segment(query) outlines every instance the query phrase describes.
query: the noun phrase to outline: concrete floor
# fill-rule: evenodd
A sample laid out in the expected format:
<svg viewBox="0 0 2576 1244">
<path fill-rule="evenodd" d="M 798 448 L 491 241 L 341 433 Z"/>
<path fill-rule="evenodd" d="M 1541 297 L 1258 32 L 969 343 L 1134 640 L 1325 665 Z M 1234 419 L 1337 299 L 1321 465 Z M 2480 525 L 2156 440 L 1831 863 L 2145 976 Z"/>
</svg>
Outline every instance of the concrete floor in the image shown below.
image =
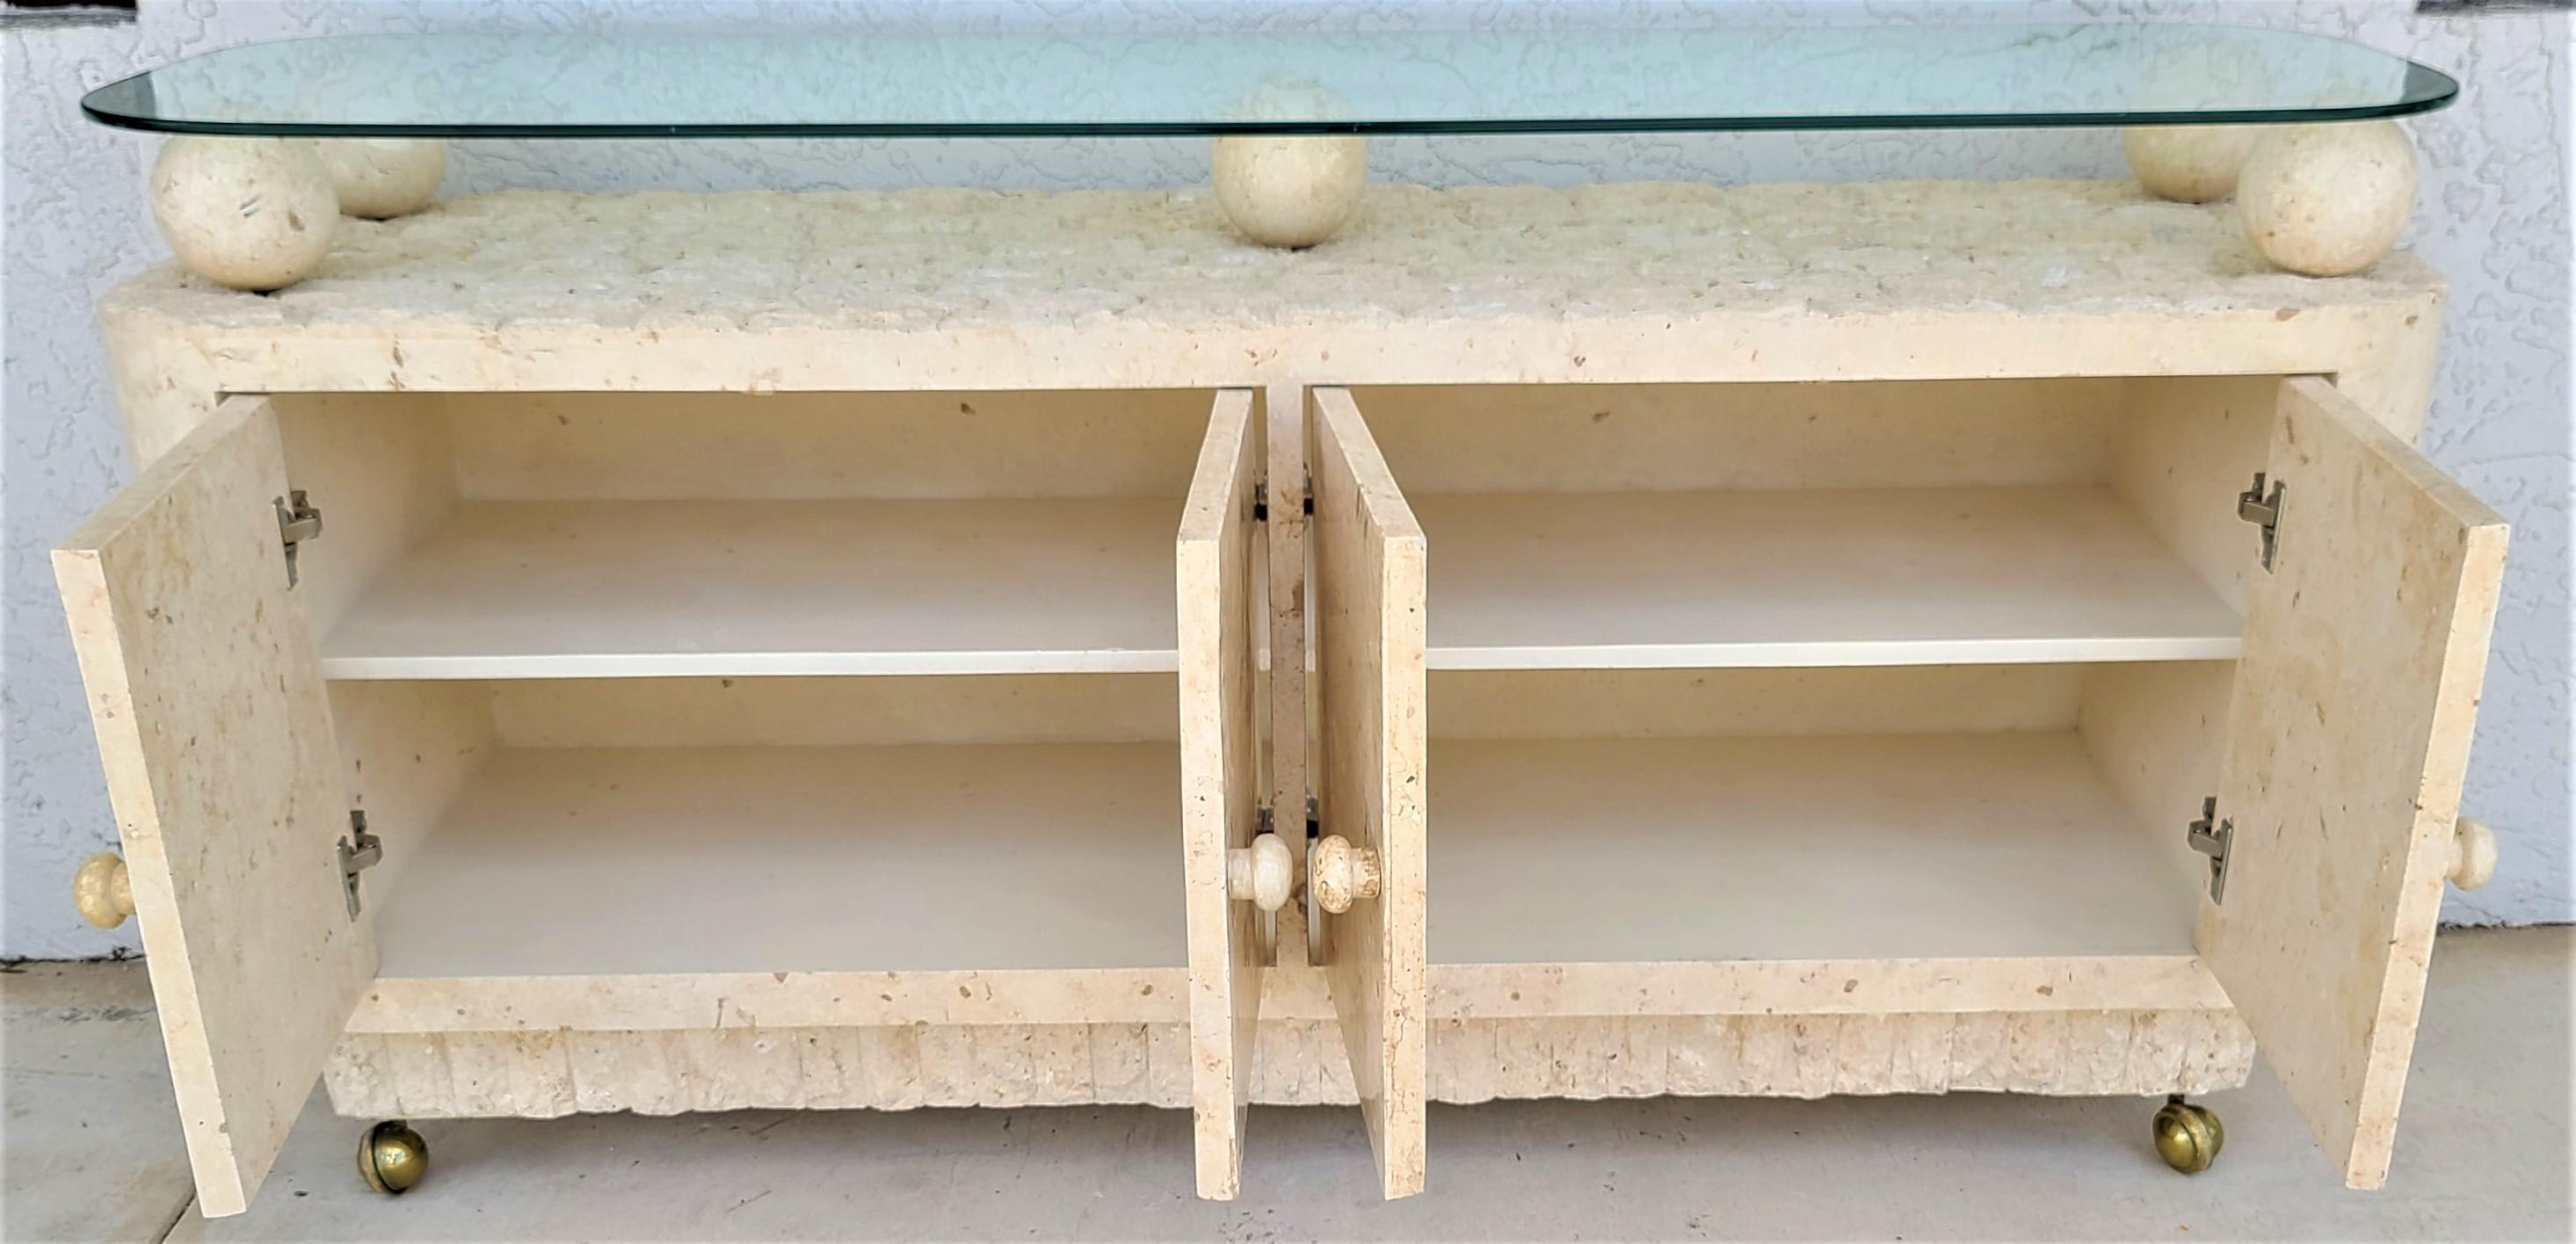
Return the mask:
<svg viewBox="0 0 2576 1244">
<path fill-rule="evenodd" d="M 350 1164 L 359 1123 L 334 1117 L 318 1092 L 251 1214 L 209 1222 L 194 1214 L 145 980 L 137 964 L 30 965 L 0 978 L 8 1130 L 0 1135 L 0 1234 L 11 1240 L 604 1239 L 1792 1239 L 2086 1238 L 2567 1240 L 2576 1235 L 2569 1130 L 2576 928 L 2446 934 L 2439 949 L 2391 1185 L 2369 1195 L 2342 1190 L 2266 1070 L 2244 1090 L 2210 1097 L 2230 1136 L 2215 1170 L 2188 1180 L 2161 1167 L 2145 1142 L 2151 1102 L 1991 1097 L 1510 1103 L 1432 1111 L 1430 1193 L 1401 1203 L 1375 1202 L 1356 1113 L 1326 1109 L 1256 1110 L 1242 1199 L 1226 1205 L 1192 1199 L 1187 1115 L 1131 1108 L 586 1118 L 424 1124 L 435 1157 L 427 1183 L 398 1201 L 367 1194 Z"/>
</svg>

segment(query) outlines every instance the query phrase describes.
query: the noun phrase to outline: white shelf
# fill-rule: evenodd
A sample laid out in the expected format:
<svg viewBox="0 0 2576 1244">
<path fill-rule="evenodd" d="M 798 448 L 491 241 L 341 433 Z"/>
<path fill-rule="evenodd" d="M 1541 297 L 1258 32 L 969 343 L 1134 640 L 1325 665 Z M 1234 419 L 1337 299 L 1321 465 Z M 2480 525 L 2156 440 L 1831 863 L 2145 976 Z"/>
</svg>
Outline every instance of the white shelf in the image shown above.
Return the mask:
<svg viewBox="0 0 2576 1244">
<path fill-rule="evenodd" d="M 1429 658 L 1432 669 L 1500 669 L 1808 666 L 2234 659 L 2240 648 L 2241 620 L 2104 489 L 2083 487 L 1582 494 L 1434 495 L 1412 501 L 1429 540 Z"/>
<path fill-rule="evenodd" d="M 1181 967 L 1186 961 L 1177 751 L 1167 743 L 821 748 L 501 750 L 472 780 L 433 835 L 407 843 L 400 827 L 382 826 L 390 859 L 375 927 L 386 978 Z"/>
<path fill-rule="evenodd" d="M 1621 962 L 1766 959 L 1825 960 L 2191 955 L 2196 894 L 2124 808 L 2072 733 L 1950 735 L 1435 741 L 1430 758 L 1429 949 L 1435 963 Z"/>
<path fill-rule="evenodd" d="M 355 679 L 1161 672 L 1177 668 L 1173 554 L 1180 504 L 1154 498 L 751 502 L 471 502 L 425 544 L 388 570 L 321 644 L 325 677 Z"/>
</svg>

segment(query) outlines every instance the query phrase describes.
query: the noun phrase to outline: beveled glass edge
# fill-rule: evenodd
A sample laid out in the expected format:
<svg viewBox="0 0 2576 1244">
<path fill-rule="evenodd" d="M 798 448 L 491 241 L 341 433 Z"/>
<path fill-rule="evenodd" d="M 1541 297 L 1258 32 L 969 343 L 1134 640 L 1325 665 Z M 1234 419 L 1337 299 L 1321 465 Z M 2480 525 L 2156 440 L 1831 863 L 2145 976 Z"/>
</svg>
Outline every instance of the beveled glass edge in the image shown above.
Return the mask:
<svg viewBox="0 0 2576 1244">
<path fill-rule="evenodd" d="M 2325 123 L 2397 118 L 2436 111 L 2456 101 L 2460 84 L 2450 74 L 2406 57 L 2407 72 L 2401 97 L 2383 103 L 2326 107 L 2056 112 L 1870 114 L 1616 118 L 1503 118 L 1345 121 L 1269 120 L 1055 122 L 680 123 L 474 124 L 200 121 L 109 111 L 95 101 L 122 88 L 149 90 L 149 69 L 85 92 L 80 109 L 93 123 L 134 132 L 202 136 L 334 138 L 560 139 L 965 138 L 1196 137 L 1235 135 L 1507 135 L 1937 130 Z"/>
</svg>

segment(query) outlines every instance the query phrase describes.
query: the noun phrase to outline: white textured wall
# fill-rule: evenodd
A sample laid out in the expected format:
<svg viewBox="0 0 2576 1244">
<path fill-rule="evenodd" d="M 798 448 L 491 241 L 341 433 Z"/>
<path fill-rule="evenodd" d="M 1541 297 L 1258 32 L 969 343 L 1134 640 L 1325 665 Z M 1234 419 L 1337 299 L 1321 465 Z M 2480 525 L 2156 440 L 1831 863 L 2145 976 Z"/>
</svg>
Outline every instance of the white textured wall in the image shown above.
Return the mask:
<svg viewBox="0 0 2576 1244">
<path fill-rule="evenodd" d="M 2424 444 L 2434 458 L 2505 512 L 2518 529 L 2466 804 L 2495 823 L 2505 847 L 2498 879 L 2479 895 L 2453 895 L 2445 914 L 2462 922 L 2576 920 L 2571 821 L 2570 416 L 2570 46 L 2565 14 L 2423 19 L 2398 0 L 2280 3 L 2255 0 L 1717 1 L 1685 5 L 1621 0 L 1514 7 L 1452 0 L 1077 4 L 1061 0 L 863 0 L 859 3 L 432 0 L 144 0 L 139 26 L 6 32 L 6 441 L 0 512 L 5 512 L 5 835 L 0 835 L 0 956 L 80 956 L 133 947 L 130 929 L 103 935 L 78 922 L 64 896 L 72 866 L 114 837 L 44 550 L 126 472 L 88 307 L 98 290 L 163 253 L 141 206 L 150 139 L 86 126 L 74 109 L 80 91 L 137 66 L 228 43 L 361 30 L 833 25 L 885 29 L 1064 26 L 1103 29 L 1703 23 L 1707 21 L 2186 20 L 2296 26 L 2350 37 L 2451 70 L 2465 85 L 2459 105 L 2410 123 L 2425 157 L 2424 203 L 2409 241 L 2453 278 L 2449 341 Z M 522 185 L 598 190 L 983 184 L 1037 187 L 1182 184 L 1204 177 L 1204 143 L 1175 140 L 890 142 L 886 141 L 458 143 L 445 190 L 452 194 Z M 2102 131 L 1383 140 L 1372 149 L 1373 176 L 1443 183 L 1682 178 L 1723 181 L 1931 176 L 2120 175 L 2116 137 Z"/>
</svg>

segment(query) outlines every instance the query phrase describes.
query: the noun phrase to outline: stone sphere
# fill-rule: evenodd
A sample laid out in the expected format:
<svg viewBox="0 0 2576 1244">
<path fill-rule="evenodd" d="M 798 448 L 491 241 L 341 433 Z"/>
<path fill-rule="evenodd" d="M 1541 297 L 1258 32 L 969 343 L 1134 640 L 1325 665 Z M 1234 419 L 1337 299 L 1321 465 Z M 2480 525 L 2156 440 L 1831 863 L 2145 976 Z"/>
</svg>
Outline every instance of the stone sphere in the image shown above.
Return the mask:
<svg viewBox="0 0 2576 1244">
<path fill-rule="evenodd" d="M 2394 247 L 2413 214 L 2417 190 L 2416 157 L 2409 138 L 2393 121 L 2294 126 L 2265 135 L 2248 158 L 2240 178 L 2237 199 L 2243 227 L 2256 248 L 2281 268 L 2311 276 L 2341 276 L 2366 268 Z"/>
<path fill-rule="evenodd" d="M 1329 238 L 1352 216 L 1360 200 L 1366 177 L 1366 139 L 1355 135 L 1227 135 L 1216 139 L 1212 174 L 1219 203 L 1233 225 L 1252 241 L 1281 248 L 1308 248 Z"/>
<path fill-rule="evenodd" d="M 2124 148 L 2131 171 L 2150 193 L 2167 200 L 2202 204 L 2225 197 L 2236 189 L 2240 169 L 2260 135 L 2256 126 L 2157 126 L 2128 128 L 2124 133 Z"/>
<path fill-rule="evenodd" d="M 330 175 L 308 142 L 284 139 L 187 136 L 169 140 L 157 160 L 150 181 L 155 222 L 179 260 L 197 274 L 238 290 L 266 291 L 290 285 L 314 271 L 328 251 L 340 210 Z"/>
<path fill-rule="evenodd" d="M 446 142 L 440 139 L 357 138 L 313 140 L 314 148 L 328 170 L 343 214 L 370 219 L 389 219 L 418 211 L 432 200 L 442 180 L 446 164 Z"/>
</svg>

